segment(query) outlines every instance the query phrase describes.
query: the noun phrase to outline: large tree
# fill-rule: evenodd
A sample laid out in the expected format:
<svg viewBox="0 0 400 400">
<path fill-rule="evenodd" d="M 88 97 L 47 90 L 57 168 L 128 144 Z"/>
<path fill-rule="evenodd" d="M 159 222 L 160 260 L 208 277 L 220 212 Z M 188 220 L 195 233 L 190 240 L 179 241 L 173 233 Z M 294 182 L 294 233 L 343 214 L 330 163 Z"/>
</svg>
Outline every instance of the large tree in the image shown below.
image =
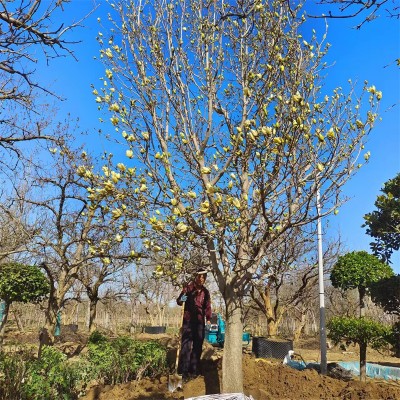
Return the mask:
<svg viewBox="0 0 400 400">
<path fill-rule="evenodd" d="M 370 245 L 374 254 L 381 258 L 384 262 L 389 262 L 393 252 L 400 249 L 400 172 L 396 177 L 387 181 L 382 188 L 382 194 L 378 196 L 375 204 L 376 210 L 363 216 L 366 222 L 363 226 L 367 228 L 365 232 L 375 240 Z"/>
<path fill-rule="evenodd" d="M 255 274 L 275 242 L 289 230 L 310 223 L 318 218 L 315 205 L 316 193 L 320 191 L 323 216 L 333 212 L 341 202 L 340 189 L 361 165 L 357 160 L 364 145 L 364 139 L 377 117 L 377 104 L 382 94 L 372 86 L 364 88 L 358 98 L 351 83 L 348 95 L 338 88 L 330 94 L 322 92 L 323 59 L 327 45 L 306 29 L 300 9 L 290 10 L 286 2 L 243 1 L 239 2 L 157 1 L 150 3 L 123 0 L 112 3 L 115 13 L 110 13 L 110 26 L 100 34 L 101 56 L 106 68 L 105 85 L 94 91 L 97 102 L 111 112 L 111 121 L 124 141 L 129 165 L 137 167 L 134 191 L 138 197 L 136 204 L 143 206 L 143 237 L 151 227 L 153 234 L 181 240 L 189 251 L 197 245 L 205 252 L 225 303 L 226 332 L 223 361 L 222 388 L 223 392 L 241 392 L 243 388 L 242 365 L 242 301 Z M 370 107 L 366 110 L 360 105 L 366 91 L 369 96 Z M 178 273 L 182 263 L 163 264 Z M 161 246 L 154 238 L 154 245 Z"/>
</svg>

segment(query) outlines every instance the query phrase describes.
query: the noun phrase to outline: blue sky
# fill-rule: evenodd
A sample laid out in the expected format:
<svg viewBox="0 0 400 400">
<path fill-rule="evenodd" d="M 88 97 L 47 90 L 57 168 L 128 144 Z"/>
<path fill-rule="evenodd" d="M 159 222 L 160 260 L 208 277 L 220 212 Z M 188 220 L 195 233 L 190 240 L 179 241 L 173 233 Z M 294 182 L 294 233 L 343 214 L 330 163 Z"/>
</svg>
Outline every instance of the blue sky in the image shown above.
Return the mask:
<svg viewBox="0 0 400 400">
<path fill-rule="evenodd" d="M 363 215 L 374 210 L 374 203 L 384 182 L 396 175 L 400 170 L 400 69 L 396 64 L 395 60 L 400 57 L 400 21 L 382 16 L 376 20 L 366 24 L 359 30 L 353 29 L 358 21 L 351 19 L 342 19 L 328 20 L 328 33 L 327 40 L 331 45 L 326 61 L 333 66 L 327 72 L 325 84 L 327 93 L 336 86 L 348 87 L 348 79 L 359 83 L 360 91 L 365 80 L 383 92 L 380 113 L 382 121 L 377 123 L 366 146 L 371 153 L 370 162 L 344 187 L 344 193 L 349 199 L 337 216 L 330 218 L 328 234 L 334 237 L 340 232 L 347 250 L 369 250 L 370 237 L 365 234 L 365 228 L 361 228 L 363 221 Z M 77 30 L 71 38 L 82 40 L 74 48 L 78 61 L 65 58 L 51 61 L 49 66 L 39 65 L 37 71 L 40 79 L 44 79 L 58 93 L 67 99 L 60 105 L 60 116 L 68 113 L 79 118 L 82 129 L 94 134 L 83 138 L 90 148 L 95 141 L 99 150 L 106 150 L 108 145 L 100 140 L 94 132 L 99 128 L 97 107 L 90 85 L 100 86 L 99 78 L 103 76 L 104 70 L 100 61 L 92 59 L 99 54 L 96 36 L 100 28 L 97 22 L 98 16 L 106 21 L 107 5 L 101 2 L 99 8 L 84 22 L 85 27 Z M 66 5 L 63 21 L 68 22 L 81 17 L 93 8 L 93 0 L 77 0 Z M 309 21 L 310 33 L 313 27 L 321 38 L 325 30 L 325 21 L 312 19 Z M 396 254 L 393 260 L 393 268 L 400 274 L 400 255 Z"/>
</svg>

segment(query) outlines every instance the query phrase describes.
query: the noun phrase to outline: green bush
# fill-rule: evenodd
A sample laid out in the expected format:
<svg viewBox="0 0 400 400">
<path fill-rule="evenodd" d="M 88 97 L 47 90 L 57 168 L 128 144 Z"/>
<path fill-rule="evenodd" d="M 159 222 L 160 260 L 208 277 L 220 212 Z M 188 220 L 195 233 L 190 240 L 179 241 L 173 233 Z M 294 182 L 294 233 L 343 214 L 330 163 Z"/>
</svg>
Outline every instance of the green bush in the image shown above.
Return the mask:
<svg viewBox="0 0 400 400">
<path fill-rule="evenodd" d="M 26 367 L 27 360 L 31 357 L 27 352 L 8 354 L 0 352 L 0 400 L 21 400 L 23 393 L 23 384 L 27 374 Z"/>
<path fill-rule="evenodd" d="M 91 377 L 90 366 L 84 361 L 74 362 L 68 361 L 66 356 L 61 352 L 53 347 L 44 346 L 40 359 L 28 362 L 27 373 L 27 377 L 23 389 L 25 397 L 21 398 L 28 400 L 54 400 L 58 399 L 69 400 L 73 400 L 77 399 L 82 390 Z"/>
<path fill-rule="evenodd" d="M 387 339 L 391 346 L 392 346 L 392 350 L 394 354 L 396 357 L 400 357 L 400 322 L 396 322 L 392 327 Z"/>
<path fill-rule="evenodd" d="M 98 331 L 93 331 L 95 332 L 92 332 L 88 339 L 88 343 L 97 344 L 105 342 L 109 341 L 108 340 L 108 338 Z"/>
<path fill-rule="evenodd" d="M 139 379 L 143 376 L 152 376 L 166 370 L 166 349 L 158 343 L 153 341 L 147 342 L 136 341 L 126 337 L 121 337 L 112 341 L 102 341 L 92 342 L 88 344 L 88 359 L 93 368 L 94 378 L 101 380 L 106 384 L 124 383 L 133 380 Z"/>
<path fill-rule="evenodd" d="M 54 347 L 44 346 L 40 359 L 36 359 L 33 355 L 27 352 L 8 354 L 0 353 L 0 400 L 76 400 L 86 387 L 89 381 L 96 379 L 108 384 L 122 383 L 138 379 L 144 376 L 153 376 L 166 371 L 166 349 L 155 341 L 149 342 L 136 341 L 126 337 L 121 337 L 115 340 L 110 340 L 98 333 L 92 334 L 88 346 L 88 355 L 76 361 L 70 360 L 61 352 Z"/>
</svg>

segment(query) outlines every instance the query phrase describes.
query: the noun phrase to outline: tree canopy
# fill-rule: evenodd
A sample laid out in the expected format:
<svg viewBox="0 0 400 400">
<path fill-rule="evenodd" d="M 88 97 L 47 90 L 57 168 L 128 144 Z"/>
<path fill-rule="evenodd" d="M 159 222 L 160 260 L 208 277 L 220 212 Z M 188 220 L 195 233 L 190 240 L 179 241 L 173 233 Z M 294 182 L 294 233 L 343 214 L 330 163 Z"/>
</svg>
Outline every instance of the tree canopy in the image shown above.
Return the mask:
<svg viewBox="0 0 400 400">
<path fill-rule="evenodd" d="M 25 303 L 30 302 L 37 302 L 42 300 L 49 293 L 50 287 L 48 280 L 39 267 L 21 264 L 14 262 L 10 262 L 0 265 L 0 298 L 7 303 L 11 303 L 16 301 Z"/>
<path fill-rule="evenodd" d="M 391 267 L 383 263 L 376 257 L 364 251 L 355 251 L 339 257 L 331 272 L 330 277 L 333 286 L 345 290 L 354 289 L 358 289 L 359 295 L 360 316 L 363 317 L 365 313 L 365 308 L 364 299 L 367 292 L 372 283 L 379 281 L 381 279 L 389 277 L 393 275 L 393 271 Z"/>
<path fill-rule="evenodd" d="M 270 248 L 282 235 L 316 220 L 316 193 L 320 191 L 323 216 L 331 213 L 342 203 L 341 188 L 362 165 L 358 160 L 360 153 L 367 161 L 370 153 L 363 151 L 365 138 L 375 121 L 382 92 L 367 84 L 358 96 L 351 82 L 347 93 L 339 87 L 331 93 L 323 93 L 324 56 L 329 46 L 324 37 L 319 41 L 316 32 L 306 32 L 301 8 L 291 10 L 286 2 L 243 1 L 238 3 L 189 1 L 143 3 L 139 1 L 122 0 L 112 3 L 113 10 L 98 37 L 105 69 L 102 87 L 93 89 L 98 104 L 110 113 L 109 117 L 126 152 L 128 168 L 134 169 L 129 183 L 135 196 L 134 206 L 120 211 L 125 214 L 140 210 L 142 237 L 172 259 L 160 267 L 160 274 L 169 269 L 175 274 L 182 272 L 182 258 L 174 257 L 176 249 L 184 249 L 186 253 L 198 247 L 205 255 L 225 301 L 226 333 L 223 363 L 223 391 L 242 391 L 241 341 L 242 335 L 242 301 L 257 270 L 261 268 Z M 369 106 L 361 107 L 365 95 Z"/>
<path fill-rule="evenodd" d="M 376 282 L 383 278 L 389 277 L 393 275 L 391 267 L 383 263 L 376 257 L 364 251 L 354 251 L 339 257 L 331 272 L 330 277 L 333 286 L 345 290 L 360 288 L 367 288 L 374 282 Z"/>
<path fill-rule="evenodd" d="M 370 244 L 373 253 L 379 257 L 384 261 L 389 262 L 393 252 L 400 249 L 400 172 L 396 177 L 387 181 L 381 190 L 382 194 L 378 196 L 375 204 L 376 210 L 363 216 L 366 222 L 363 226 L 367 228 L 366 233 L 375 239 Z"/>
<path fill-rule="evenodd" d="M 360 348 L 360 379 L 366 379 L 367 346 L 370 345 L 373 349 L 378 349 L 384 346 L 387 342 L 391 335 L 391 329 L 378 322 L 365 318 L 343 317 L 334 317 L 328 322 L 327 327 L 329 331 L 328 336 L 336 344 L 342 342 L 358 344 Z"/>
</svg>

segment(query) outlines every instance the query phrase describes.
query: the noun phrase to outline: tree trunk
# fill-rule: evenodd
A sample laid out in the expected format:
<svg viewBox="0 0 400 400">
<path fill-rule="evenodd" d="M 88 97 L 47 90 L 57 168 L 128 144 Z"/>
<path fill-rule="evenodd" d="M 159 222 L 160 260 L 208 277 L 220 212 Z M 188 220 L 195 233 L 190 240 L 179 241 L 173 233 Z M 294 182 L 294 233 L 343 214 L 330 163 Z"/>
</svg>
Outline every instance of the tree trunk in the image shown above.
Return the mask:
<svg viewBox="0 0 400 400">
<path fill-rule="evenodd" d="M 280 309 L 277 316 L 275 308 L 273 305 L 271 299 L 271 290 L 269 284 L 267 284 L 264 289 L 262 296 L 264 304 L 265 315 L 267 320 L 267 332 L 268 336 L 273 338 L 277 336 L 278 328 L 280 322 L 283 315 Z"/>
<path fill-rule="evenodd" d="M 96 298 L 92 299 L 90 299 L 89 304 L 89 314 L 88 329 L 90 333 L 94 332 L 95 331 L 97 327 L 95 322 L 96 318 L 97 308 L 98 299 Z"/>
<path fill-rule="evenodd" d="M 360 314 L 360 318 L 361 318 L 365 316 L 365 297 L 366 291 L 365 287 L 360 286 L 359 289 L 359 300 Z"/>
<path fill-rule="evenodd" d="M 231 288 L 226 291 L 227 295 L 226 302 L 226 315 L 225 338 L 222 365 L 222 393 L 243 393 L 243 380 L 242 357 L 242 339 L 243 327 L 241 318 L 242 314 L 241 305 L 239 300 Z"/>
<path fill-rule="evenodd" d="M 21 319 L 20 312 L 16 310 L 13 310 L 13 314 L 17 325 L 18 330 L 22 333 L 24 333 L 25 332 L 23 324 Z"/>
<path fill-rule="evenodd" d="M 45 311 L 45 325 L 42 330 L 40 336 L 40 346 L 47 345 L 52 345 L 54 342 L 54 335 L 57 322 L 57 315 L 60 309 L 59 305 L 55 298 L 55 297 L 50 296 L 47 307 Z"/>
<path fill-rule="evenodd" d="M 366 362 L 367 344 L 365 343 L 361 343 L 359 344 L 360 348 L 360 380 L 366 380 Z"/>
<path fill-rule="evenodd" d="M 296 325 L 294 332 L 293 340 L 297 342 L 300 338 L 306 323 L 306 314 L 303 312 L 302 311 L 300 319 Z"/>
<path fill-rule="evenodd" d="M 0 323 L 0 348 L 2 346 L 5 334 L 5 327 L 8 317 L 9 310 L 10 306 L 10 303 L 5 302 L 4 304 L 4 308 L 2 316 Z"/>
</svg>

